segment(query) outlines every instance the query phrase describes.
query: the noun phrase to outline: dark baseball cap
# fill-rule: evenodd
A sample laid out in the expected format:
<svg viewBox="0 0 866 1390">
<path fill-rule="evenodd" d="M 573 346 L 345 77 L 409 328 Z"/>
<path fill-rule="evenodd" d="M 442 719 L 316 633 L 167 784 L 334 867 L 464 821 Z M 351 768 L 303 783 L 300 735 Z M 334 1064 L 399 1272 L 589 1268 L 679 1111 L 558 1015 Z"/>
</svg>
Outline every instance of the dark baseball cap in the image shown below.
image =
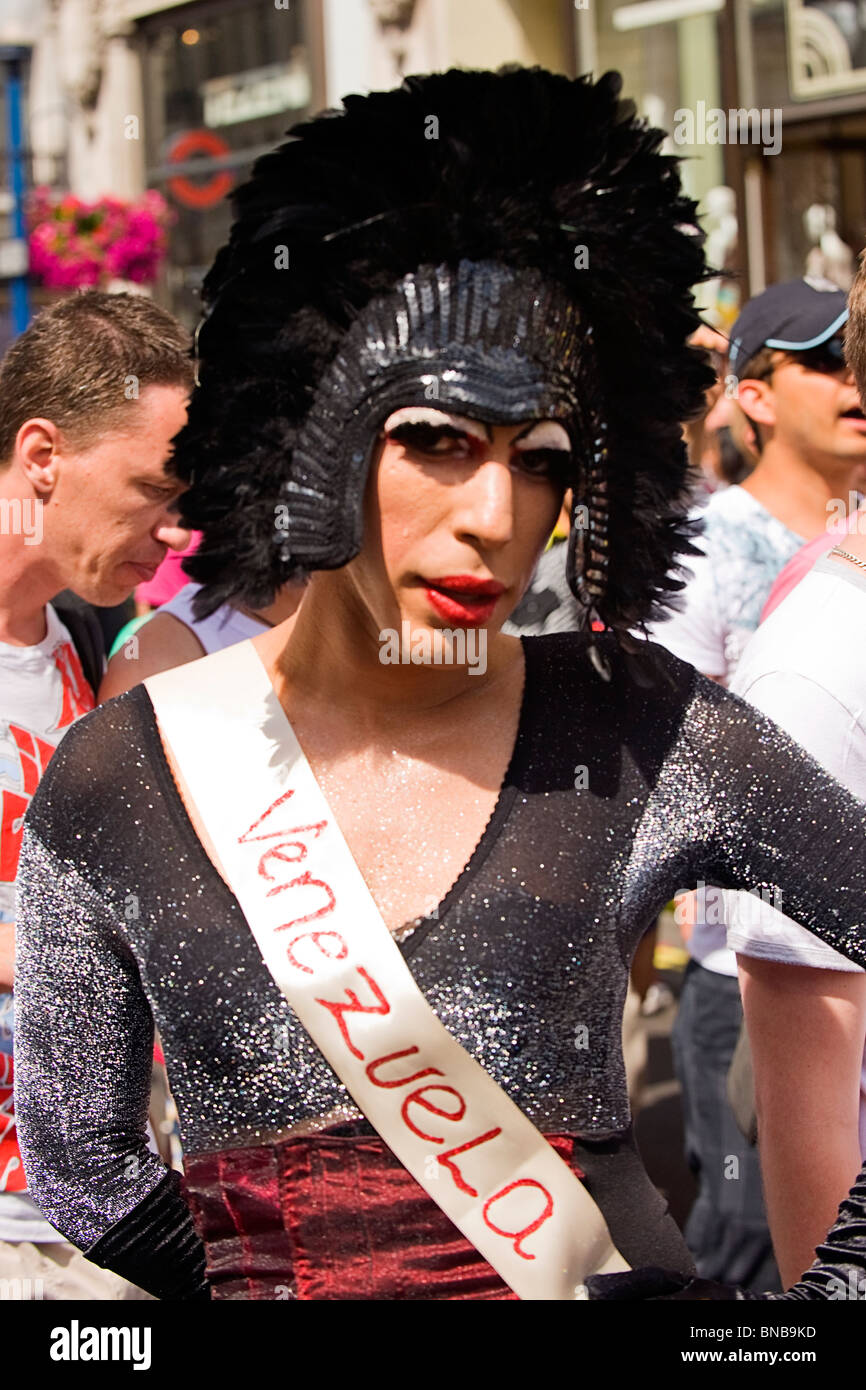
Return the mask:
<svg viewBox="0 0 866 1390">
<path fill-rule="evenodd" d="M 731 329 L 729 361 L 731 373 L 738 375 L 738 366 L 744 366 L 764 347 L 794 352 L 807 350 L 826 342 L 836 334 L 848 318 L 847 294 L 828 279 L 810 277 L 774 285 L 752 299 L 745 306 Z"/>
</svg>

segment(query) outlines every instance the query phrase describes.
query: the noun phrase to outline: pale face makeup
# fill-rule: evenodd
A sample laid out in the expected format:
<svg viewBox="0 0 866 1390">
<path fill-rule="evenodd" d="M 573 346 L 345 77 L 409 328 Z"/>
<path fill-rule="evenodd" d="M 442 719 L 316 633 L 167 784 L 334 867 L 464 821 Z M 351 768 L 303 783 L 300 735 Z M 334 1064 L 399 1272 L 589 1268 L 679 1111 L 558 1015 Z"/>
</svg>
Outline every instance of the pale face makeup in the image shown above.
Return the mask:
<svg viewBox="0 0 866 1390">
<path fill-rule="evenodd" d="M 572 458 L 570 438 L 563 424 L 548 420 L 493 426 L 430 405 L 401 407 L 385 420 L 380 456 L 371 469 L 365 504 L 365 543 L 361 554 L 346 568 L 376 631 L 403 623 L 432 629 L 486 627 L 493 636 L 520 600 L 557 519 Z"/>
</svg>

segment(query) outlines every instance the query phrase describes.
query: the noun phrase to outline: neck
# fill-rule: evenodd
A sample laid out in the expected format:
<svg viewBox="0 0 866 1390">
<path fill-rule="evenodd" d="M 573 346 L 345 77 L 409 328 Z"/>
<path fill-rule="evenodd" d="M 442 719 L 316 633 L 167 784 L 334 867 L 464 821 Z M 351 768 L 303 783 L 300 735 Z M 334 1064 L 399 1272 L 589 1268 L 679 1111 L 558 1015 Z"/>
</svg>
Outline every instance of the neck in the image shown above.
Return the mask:
<svg viewBox="0 0 866 1390">
<path fill-rule="evenodd" d="M 45 606 L 63 587 L 46 558 L 44 545 L 38 543 L 33 529 L 21 525 L 18 519 L 28 520 L 28 511 L 33 499 L 12 495 L 9 488 L 0 486 L 0 641 L 19 646 L 33 645 L 44 639 L 46 632 Z"/>
<path fill-rule="evenodd" d="M 830 515 L 829 502 L 841 498 L 847 506 L 853 471 L 852 464 L 846 460 L 824 460 L 819 467 L 804 459 L 800 454 L 775 439 L 768 442 L 755 469 L 741 486 L 781 522 L 807 541 L 825 532 Z"/>
<path fill-rule="evenodd" d="M 301 584 L 286 586 L 277 592 L 275 599 L 270 605 L 258 609 L 246 608 L 242 610 L 252 617 L 258 619 L 271 627 L 275 627 L 293 616 L 298 608 L 305 590 Z"/>
<path fill-rule="evenodd" d="M 463 707 L 513 675 L 522 656 L 519 639 L 479 629 L 467 633 L 467 650 L 476 657 L 474 674 L 470 662 L 437 663 L 383 662 L 379 656 L 386 648 L 368 613 L 361 611 L 333 573 L 319 572 L 312 577 L 295 617 L 257 640 L 274 678 L 278 694 L 286 705 L 300 693 L 307 701 L 352 715 L 365 723 L 404 721 L 440 711 L 451 716 L 456 706 Z M 396 642 L 401 643 L 405 630 L 398 617 L 391 626 Z M 476 660 L 480 652 L 486 660 Z"/>
</svg>

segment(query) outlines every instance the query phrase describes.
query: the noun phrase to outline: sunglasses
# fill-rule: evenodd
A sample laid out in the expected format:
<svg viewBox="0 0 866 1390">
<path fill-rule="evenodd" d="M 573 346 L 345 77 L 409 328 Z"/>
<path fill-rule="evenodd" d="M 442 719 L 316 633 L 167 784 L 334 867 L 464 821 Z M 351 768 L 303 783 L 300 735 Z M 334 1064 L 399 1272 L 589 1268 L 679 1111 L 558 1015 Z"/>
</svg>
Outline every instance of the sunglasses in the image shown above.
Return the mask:
<svg viewBox="0 0 866 1390">
<path fill-rule="evenodd" d="M 844 355 L 842 338 L 836 337 L 812 348 L 791 353 L 791 359 L 808 370 L 828 374 L 832 374 L 848 368 Z"/>
</svg>

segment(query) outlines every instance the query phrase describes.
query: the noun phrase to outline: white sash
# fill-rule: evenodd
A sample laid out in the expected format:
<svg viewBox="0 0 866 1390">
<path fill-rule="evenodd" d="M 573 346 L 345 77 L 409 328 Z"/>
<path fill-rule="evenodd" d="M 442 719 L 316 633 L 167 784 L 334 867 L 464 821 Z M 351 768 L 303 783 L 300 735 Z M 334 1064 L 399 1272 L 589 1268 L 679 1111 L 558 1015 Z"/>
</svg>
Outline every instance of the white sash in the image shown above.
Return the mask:
<svg viewBox="0 0 866 1390">
<path fill-rule="evenodd" d="M 248 641 L 145 681 L 160 726 L 272 976 L 303 1025 L 365 1115 L 405 1167 L 522 1300 L 565 1300 L 583 1296 L 582 1284 L 589 1273 L 627 1270 L 599 1209 L 567 1165 L 499 1086 L 450 1034 L 427 1004 L 376 906 L 280 704 L 256 648 Z"/>
</svg>

